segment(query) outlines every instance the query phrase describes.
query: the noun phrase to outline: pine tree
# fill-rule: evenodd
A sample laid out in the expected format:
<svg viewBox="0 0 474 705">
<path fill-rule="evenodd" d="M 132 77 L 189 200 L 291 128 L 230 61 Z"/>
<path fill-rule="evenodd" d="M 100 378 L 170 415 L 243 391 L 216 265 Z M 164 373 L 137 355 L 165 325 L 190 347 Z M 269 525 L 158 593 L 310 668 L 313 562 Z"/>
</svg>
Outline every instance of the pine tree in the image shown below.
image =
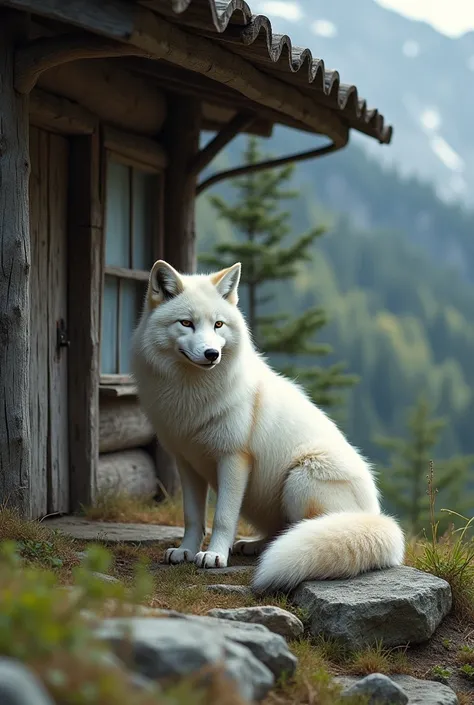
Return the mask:
<svg viewBox="0 0 474 705">
<path fill-rule="evenodd" d="M 297 316 L 281 311 L 273 312 L 284 298 L 284 293 L 275 288 L 276 283 L 296 279 L 301 263 L 312 261 L 311 249 L 313 244 L 325 231 L 322 227 L 314 228 L 294 239 L 290 223 L 290 214 L 281 207 L 282 201 L 297 198 L 298 192 L 288 189 L 287 185 L 293 174 L 293 164 L 283 168 L 250 173 L 231 182 L 238 194 L 235 203 L 230 204 L 217 195 L 210 198 L 219 217 L 231 224 L 238 237 L 233 242 L 217 244 L 212 253 L 200 256 L 200 261 L 209 266 L 221 268 L 238 261 L 242 263 L 241 285 L 246 294 L 243 304 L 249 326 L 257 349 L 275 360 L 280 371 L 299 380 L 305 387 L 315 402 L 330 407 L 342 401 L 334 390 L 351 386 L 357 378 L 343 373 L 344 365 L 340 363 L 326 367 L 314 366 L 309 367 L 291 364 L 295 356 L 316 357 L 325 356 L 332 352 L 330 346 L 316 343 L 313 338 L 328 321 L 325 312 L 319 307 L 314 307 Z M 261 153 L 256 138 L 250 137 L 243 155 L 245 164 L 257 163 L 267 156 Z"/>
<path fill-rule="evenodd" d="M 382 493 L 402 519 L 406 519 L 410 532 L 417 535 L 429 522 L 429 501 L 426 491 L 429 468 L 434 452 L 446 423 L 443 418 L 433 418 L 431 407 L 422 394 L 408 413 L 407 422 L 408 433 L 406 438 L 392 438 L 382 437 L 374 440 L 388 451 L 390 459 L 389 465 L 380 472 L 380 485 Z M 460 455 L 445 460 L 435 461 L 435 485 L 443 500 L 445 507 L 461 513 L 468 511 L 472 512 L 473 498 L 466 496 L 469 474 L 473 470 L 474 456 Z M 445 514 L 439 517 L 445 526 L 449 519 Z"/>
</svg>

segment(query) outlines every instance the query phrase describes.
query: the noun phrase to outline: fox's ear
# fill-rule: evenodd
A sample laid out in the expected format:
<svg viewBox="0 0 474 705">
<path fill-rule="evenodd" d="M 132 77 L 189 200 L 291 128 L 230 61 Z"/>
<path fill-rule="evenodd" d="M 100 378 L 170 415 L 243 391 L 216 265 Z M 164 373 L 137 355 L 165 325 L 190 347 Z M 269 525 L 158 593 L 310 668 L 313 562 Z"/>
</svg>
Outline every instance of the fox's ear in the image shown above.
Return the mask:
<svg viewBox="0 0 474 705">
<path fill-rule="evenodd" d="M 171 299 L 181 293 L 184 289 L 183 282 L 180 275 L 173 267 L 163 260 L 158 260 L 154 264 L 149 277 L 149 283 L 148 292 L 150 305 L 153 307 L 164 301 Z"/>
<path fill-rule="evenodd" d="M 237 305 L 238 301 L 238 289 L 241 273 L 241 263 L 239 262 L 230 267 L 211 275 L 211 280 L 217 289 L 221 296 L 232 304 Z"/>
</svg>

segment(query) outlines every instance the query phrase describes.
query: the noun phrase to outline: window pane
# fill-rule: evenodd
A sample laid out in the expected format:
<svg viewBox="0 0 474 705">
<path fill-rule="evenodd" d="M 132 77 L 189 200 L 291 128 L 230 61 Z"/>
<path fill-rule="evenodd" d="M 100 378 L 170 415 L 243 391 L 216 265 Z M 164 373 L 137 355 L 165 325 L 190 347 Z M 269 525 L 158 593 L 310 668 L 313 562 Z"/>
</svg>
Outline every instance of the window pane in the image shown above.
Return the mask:
<svg viewBox="0 0 474 705">
<path fill-rule="evenodd" d="M 131 354 L 131 340 L 133 332 L 138 322 L 138 318 L 141 310 L 142 298 L 142 291 L 143 287 L 142 283 L 134 280 L 120 279 L 120 298 L 121 304 L 120 313 L 120 363 L 119 374 L 128 374 L 131 370 L 130 360 Z"/>
<path fill-rule="evenodd" d="M 104 285 L 104 292 L 102 304 L 102 322 L 101 345 L 101 372 L 105 374 L 113 374 L 117 372 L 116 366 L 117 352 L 117 314 L 118 292 L 118 281 L 115 277 L 105 276 Z"/>
<path fill-rule="evenodd" d="M 132 267 L 136 269 L 149 270 L 153 263 L 152 241 L 153 235 L 154 218 L 156 211 L 156 203 L 158 195 L 158 186 L 156 176 L 134 169 L 133 172 L 133 262 Z"/>
<path fill-rule="evenodd" d="M 122 164 L 109 160 L 107 168 L 106 219 L 106 242 L 105 265 L 130 268 L 130 168 Z"/>
</svg>

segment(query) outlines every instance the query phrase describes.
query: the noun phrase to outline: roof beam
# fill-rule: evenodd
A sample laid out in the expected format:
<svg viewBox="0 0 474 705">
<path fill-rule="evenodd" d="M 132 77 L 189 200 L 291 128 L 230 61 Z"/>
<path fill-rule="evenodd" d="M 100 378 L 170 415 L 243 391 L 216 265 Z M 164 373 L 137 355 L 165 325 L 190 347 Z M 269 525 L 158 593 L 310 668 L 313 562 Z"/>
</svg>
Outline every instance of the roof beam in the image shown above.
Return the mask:
<svg viewBox="0 0 474 705">
<path fill-rule="evenodd" d="M 102 0 L 0 0 L 2 4 L 77 26 L 110 39 L 114 39 L 135 47 L 154 59 L 161 59 L 204 75 L 230 87 L 254 101 L 301 122 L 314 132 L 328 135 L 336 144 L 342 144 L 346 138 L 348 127 L 334 111 L 320 105 L 310 96 L 306 96 L 290 84 L 268 74 L 260 72 L 254 65 L 240 56 L 208 39 L 185 31 L 176 25 L 146 9 L 123 0 L 114 0 L 106 3 Z"/>
<path fill-rule="evenodd" d="M 215 157 L 237 134 L 245 130 L 255 120 L 255 115 L 247 113 L 237 113 L 216 135 L 204 148 L 200 150 L 191 163 L 189 169 L 191 174 L 196 175 L 200 173 Z"/>
</svg>

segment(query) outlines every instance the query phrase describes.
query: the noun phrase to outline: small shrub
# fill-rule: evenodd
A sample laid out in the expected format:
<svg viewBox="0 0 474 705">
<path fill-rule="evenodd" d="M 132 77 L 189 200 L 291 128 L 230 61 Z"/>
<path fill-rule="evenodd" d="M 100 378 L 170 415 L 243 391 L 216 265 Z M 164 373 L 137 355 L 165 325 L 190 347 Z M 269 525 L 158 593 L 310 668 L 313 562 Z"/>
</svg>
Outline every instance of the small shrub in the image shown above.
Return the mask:
<svg viewBox="0 0 474 705">
<path fill-rule="evenodd" d="M 459 674 L 470 681 L 474 682 L 474 666 L 473 666 L 469 664 L 464 664 L 459 670 Z"/>
</svg>

